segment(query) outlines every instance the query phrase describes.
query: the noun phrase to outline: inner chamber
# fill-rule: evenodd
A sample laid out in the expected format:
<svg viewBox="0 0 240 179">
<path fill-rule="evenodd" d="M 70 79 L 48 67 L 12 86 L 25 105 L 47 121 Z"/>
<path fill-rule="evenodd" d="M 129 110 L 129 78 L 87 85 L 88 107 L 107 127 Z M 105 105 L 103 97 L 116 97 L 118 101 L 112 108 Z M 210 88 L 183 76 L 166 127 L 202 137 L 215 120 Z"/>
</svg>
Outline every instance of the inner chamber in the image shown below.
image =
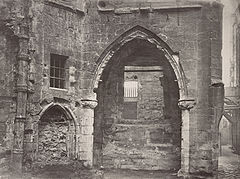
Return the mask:
<svg viewBox="0 0 240 179">
<path fill-rule="evenodd" d="M 181 113 L 178 107 L 179 89 L 175 74 L 170 64 L 162 51 L 156 48 L 156 46 L 144 40 L 136 39 L 129 42 L 116 52 L 104 70 L 97 92 L 98 101 L 98 105 L 95 110 L 94 135 L 94 165 L 106 168 L 134 169 L 139 170 L 176 170 L 180 169 L 181 156 Z"/>
</svg>

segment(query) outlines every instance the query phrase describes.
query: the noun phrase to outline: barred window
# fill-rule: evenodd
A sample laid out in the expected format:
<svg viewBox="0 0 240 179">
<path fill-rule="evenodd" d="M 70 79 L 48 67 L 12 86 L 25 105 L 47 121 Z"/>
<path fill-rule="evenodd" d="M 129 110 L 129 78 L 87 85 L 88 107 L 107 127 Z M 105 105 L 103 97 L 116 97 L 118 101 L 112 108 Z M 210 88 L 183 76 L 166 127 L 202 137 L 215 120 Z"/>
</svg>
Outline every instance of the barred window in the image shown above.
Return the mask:
<svg viewBox="0 0 240 179">
<path fill-rule="evenodd" d="M 126 119 L 137 119 L 137 109 L 138 91 L 138 82 L 136 81 L 125 81 L 124 84 L 124 96 L 123 113 L 123 118 Z"/>
<path fill-rule="evenodd" d="M 136 81 L 125 81 L 124 84 L 124 97 L 127 98 L 134 98 L 138 97 L 138 82 Z"/>
<path fill-rule="evenodd" d="M 55 54 L 51 54 L 50 57 L 50 87 L 58 88 L 63 89 L 65 88 L 65 65 L 67 58 L 66 56 L 59 55 Z"/>
</svg>

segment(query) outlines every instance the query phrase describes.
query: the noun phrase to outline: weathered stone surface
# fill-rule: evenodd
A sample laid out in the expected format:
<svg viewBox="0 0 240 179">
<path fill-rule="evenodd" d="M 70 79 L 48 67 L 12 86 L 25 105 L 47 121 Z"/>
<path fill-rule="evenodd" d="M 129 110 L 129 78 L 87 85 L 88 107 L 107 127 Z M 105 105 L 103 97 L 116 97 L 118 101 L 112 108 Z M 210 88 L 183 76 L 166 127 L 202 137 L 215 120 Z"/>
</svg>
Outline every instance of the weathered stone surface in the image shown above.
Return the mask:
<svg viewBox="0 0 240 179">
<path fill-rule="evenodd" d="M 113 57 L 117 64 L 105 68 L 110 71 L 105 71 L 103 81 L 104 87 L 101 86 L 98 92 L 99 103 L 95 113 L 96 116 L 102 116 L 102 118 L 97 118 L 96 122 L 99 127 L 95 127 L 95 140 L 96 144 L 102 151 L 102 158 L 97 159 L 102 162 L 103 167 L 108 168 L 122 168 L 152 170 L 176 170 L 180 168 L 180 113 L 177 105 L 178 89 L 174 81 L 174 74 L 169 70 L 169 65 L 165 64 L 166 59 L 163 57 L 158 60 L 153 54 L 162 55 L 158 52 L 158 48 L 147 48 L 152 46 L 139 42 L 135 43 L 132 42 L 126 45 L 128 49 L 129 57 L 125 57 L 125 53 L 121 51 Z M 138 83 L 138 95 L 134 100 L 137 104 L 135 109 L 124 109 L 124 105 L 132 99 L 123 96 L 124 90 L 123 86 L 124 80 L 127 82 L 133 80 Z M 126 118 L 131 111 L 136 109 L 136 118 Z M 156 69 L 160 64 L 163 70 Z M 144 58 L 143 54 L 150 55 Z M 133 68 L 129 65 L 135 65 Z M 102 144 L 98 143 L 102 140 Z M 133 95 L 133 92 L 128 93 Z M 175 113 L 170 112 L 175 110 Z"/>
<path fill-rule="evenodd" d="M 29 65 L 29 74 L 23 74 L 27 79 L 28 94 L 26 112 L 26 126 L 25 143 L 34 149 L 25 150 L 24 156 L 35 163 L 39 151 L 31 152 L 52 140 L 44 133 L 45 143 L 37 140 L 42 128 L 37 125 L 41 116 L 48 112 L 51 103 L 59 104 L 68 121 L 72 121 L 71 139 L 60 139 L 60 134 L 66 135 L 67 125 L 62 126 L 55 123 L 48 123 L 46 130 L 49 136 L 57 137 L 48 148 L 58 155 L 67 151 L 70 145 L 72 156 L 90 166 L 94 164 L 118 168 L 151 169 L 180 169 L 180 161 L 192 173 L 205 172 L 211 174 L 214 169 L 212 161 L 215 161 L 216 151 L 212 151 L 212 147 L 216 146 L 216 118 L 222 112 L 216 101 L 221 103 L 223 94 L 210 90 L 211 86 L 221 79 L 221 7 L 217 2 L 213 3 L 201 1 L 194 6 L 194 2 L 183 10 L 180 6 L 163 10 L 153 9 L 146 5 L 138 7 L 136 11 L 131 8 L 123 6 L 116 10 L 117 15 L 110 11 L 102 12 L 99 8 L 99 1 L 83 1 L 74 5 L 77 1 L 60 1 L 55 0 L 47 1 L 32 0 L 29 4 L 19 1 L 12 0 L 0 2 L 1 15 L 0 20 L 0 28 L 5 30 L 0 32 L 0 55 L 1 67 L 0 84 L 1 98 L 7 98 L 0 107 L 0 127 L 2 135 L 0 142 L 10 149 L 12 145 L 13 135 L 13 120 L 15 115 L 16 107 L 14 88 L 16 84 L 16 76 L 20 75 L 16 67 L 17 62 L 16 58 L 20 45 L 19 40 L 16 36 L 12 36 L 13 32 L 19 35 L 18 29 L 16 25 L 26 21 L 29 29 L 21 28 L 29 37 L 29 44 L 25 45 L 21 52 L 26 52 L 32 59 Z M 137 72 L 141 77 L 142 97 L 139 101 L 137 120 L 122 119 L 124 70 L 123 65 L 163 66 L 163 78 L 159 78 L 161 72 Z M 50 63 L 50 53 L 67 56 L 66 67 L 66 89 L 56 89 L 49 87 Z M 193 103 L 184 105 L 180 100 L 195 99 Z M 178 105 L 179 99 L 182 106 L 187 109 L 182 115 Z M 187 155 L 181 156 L 181 151 L 187 151 Z M 61 143 L 65 144 L 61 147 L 52 147 Z M 189 127 L 181 129 L 181 123 Z M 50 163 L 56 159 L 50 157 Z M 71 159 L 70 155 L 63 160 Z M 181 140 L 185 146 L 181 147 Z M 32 134 L 28 133 L 31 128 Z"/>
</svg>

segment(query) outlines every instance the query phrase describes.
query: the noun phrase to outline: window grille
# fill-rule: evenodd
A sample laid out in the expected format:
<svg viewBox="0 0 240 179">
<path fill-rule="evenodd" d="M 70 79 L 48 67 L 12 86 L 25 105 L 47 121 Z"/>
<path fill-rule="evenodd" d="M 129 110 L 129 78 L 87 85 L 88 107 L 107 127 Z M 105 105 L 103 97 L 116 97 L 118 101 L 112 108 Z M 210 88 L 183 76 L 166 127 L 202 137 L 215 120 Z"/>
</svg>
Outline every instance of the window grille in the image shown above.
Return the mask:
<svg viewBox="0 0 240 179">
<path fill-rule="evenodd" d="M 138 82 L 136 81 L 125 81 L 124 84 L 124 97 L 129 98 L 134 98 L 138 97 Z"/>
<path fill-rule="evenodd" d="M 65 65 L 67 57 L 65 56 L 58 55 L 54 54 L 51 54 L 50 59 L 50 87 L 58 88 L 63 89 L 65 88 Z"/>
<path fill-rule="evenodd" d="M 137 106 L 138 88 L 138 82 L 136 81 L 125 81 L 124 84 L 124 97 L 123 114 L 123 118 L 126 119 L 137 119 Z"/>
</svg>

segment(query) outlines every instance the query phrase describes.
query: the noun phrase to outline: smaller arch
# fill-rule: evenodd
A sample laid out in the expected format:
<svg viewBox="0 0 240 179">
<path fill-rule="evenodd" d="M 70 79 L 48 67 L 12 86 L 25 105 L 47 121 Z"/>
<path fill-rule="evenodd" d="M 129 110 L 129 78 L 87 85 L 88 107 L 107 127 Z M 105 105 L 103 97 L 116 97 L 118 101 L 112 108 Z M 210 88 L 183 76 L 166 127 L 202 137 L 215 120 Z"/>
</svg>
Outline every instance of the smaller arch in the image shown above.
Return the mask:
<svg viewBox="0 0 240 179">
<path fill-rule="evenodd" d="M 217 129 L 219 129 L 219 126 L 221 121 L 224 116 L 227 120 L 228 121 L 232 124 L 234 124 L 234 121 L 230 115 L 225 111 L 223 111 L 221 116 L 220 117 L 217 121 Z"/>
<path fill-rule="evenodd" d="M 217 120 L 217 127 L 219 127 L 219 125 L 223 116 L 232 124 L 234 124 L 236 122 L 232 116 L 228 113 L 228 110 L 231 114 L 231 112 L 235 112 L 234 111 L 239 109 L 238 106 L 238 104 L 236 102 L 229 98 L 225 97 L 224 98 L 224 109 L 223 109 L 221 117 Z"/>
<path fill-rule="evenodd" d="M 79 132 L 79 127 L 77 124 L 76 119 L 72 111 L 67 107 L 57 103 L 52 102 L 44 107 L 42 111 L 40 112 L 39 119 L 37 124 L 38 128 L 37 136 L 38 145 L 37 150 L 37 154 L 39 158 L 39 162 L 45 165 L 42 158 L 47 157 L 48 161 L 47 165 L 50 164 L 50 165 L 55 164 L 59 162 L 63 164 L 66 164 L 77 157 L 77 137 L 76 137 Z M 57 157 L 52 157 L 53 154 L 45 151 L 52 151 L 54 147 Z M 54 135 L 55 140 L 50 142 L 45 142 Z M 61 158 L 64 158 L 63 162 Z M 48 145 L 45 144 L 48 143 Z"/>
<path fill-rule="evenodd" d="M 54 107 L 59 107 L 68 120 L 73 120 L 76 127 L 77 125 L 78 127 L 78 124 L 76 120 L 76 118 L 72 111 L 66 106 L 62 106 L 61 104 L 52 102 L 52 103 L 49 104 L 45 106 L 42 110 L 39 115 L 39 119 L 41 119 L 44 114 Z"/>
</svg>

